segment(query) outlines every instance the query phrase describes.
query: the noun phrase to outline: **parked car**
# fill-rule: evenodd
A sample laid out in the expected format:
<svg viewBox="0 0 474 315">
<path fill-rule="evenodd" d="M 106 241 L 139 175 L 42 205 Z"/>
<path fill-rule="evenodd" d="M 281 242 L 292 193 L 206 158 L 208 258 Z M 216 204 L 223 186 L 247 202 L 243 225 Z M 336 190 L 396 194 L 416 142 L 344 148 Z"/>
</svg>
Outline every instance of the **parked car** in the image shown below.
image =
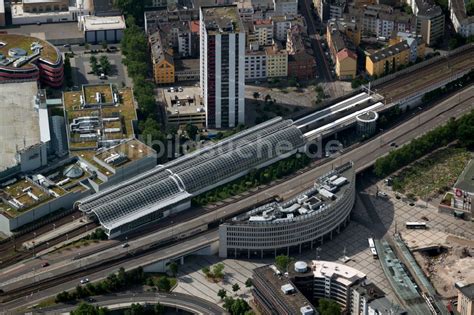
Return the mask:
<svg viewBox="0 0 474 315">
<path fill-rule="evenodd" d="M 85 284 L 89 282 L 89 279 L 87 278 L 83 278 L 85 279 L 81 279 L 80 282 L 81 284 Z"/>
<path fill-rule="evenodd" d="M 42 264 L 43 269 L 44 267 L 48 267 L 50 264 L 47 262 L 46 262 Z"/>
</svg>

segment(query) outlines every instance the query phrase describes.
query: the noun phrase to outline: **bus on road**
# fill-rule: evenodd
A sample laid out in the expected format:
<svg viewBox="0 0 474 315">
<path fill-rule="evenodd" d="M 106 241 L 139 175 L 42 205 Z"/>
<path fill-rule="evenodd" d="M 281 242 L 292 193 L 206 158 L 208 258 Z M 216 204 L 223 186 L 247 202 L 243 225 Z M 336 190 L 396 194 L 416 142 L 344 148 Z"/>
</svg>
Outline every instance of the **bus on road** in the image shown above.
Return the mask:
<svg viewBox="0 0 474 315">
<path fill-rule="evenodd" d="M 424 222 L 406 222 L 406 228 L 409 229 L 426 229 L 427 227 L 426 223 Z"/>
</svg>

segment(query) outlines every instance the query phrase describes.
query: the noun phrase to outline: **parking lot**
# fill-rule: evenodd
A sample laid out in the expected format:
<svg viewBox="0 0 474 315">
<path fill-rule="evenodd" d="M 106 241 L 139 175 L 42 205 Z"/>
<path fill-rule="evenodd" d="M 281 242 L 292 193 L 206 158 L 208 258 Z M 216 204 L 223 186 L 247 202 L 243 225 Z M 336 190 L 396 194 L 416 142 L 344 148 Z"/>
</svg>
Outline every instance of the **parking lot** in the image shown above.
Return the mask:
<svg viewBox="0 0 474 315">
<path fill-rule="evenodd" d="M 101 53 L 93 54 L 81 52 L 77 52 L 71 60 L 72 74 L 74 85 L 79 87 L 83 84 L 112 83 L 120 87 L 125 86 L 132 86 L 131 81 L 127 74 L 126 68 L 122 63 L 122 54 L 118 51 L 111 53 Z M 89 60 L 94 55 L 98 60 L 103 55 L 107 56 L 111 66 L 111 70 L 109 74 L 107 74 L 107 79 L 102 79 L 98 76 L 92 73 L 92 71 Z"/>
</svg>

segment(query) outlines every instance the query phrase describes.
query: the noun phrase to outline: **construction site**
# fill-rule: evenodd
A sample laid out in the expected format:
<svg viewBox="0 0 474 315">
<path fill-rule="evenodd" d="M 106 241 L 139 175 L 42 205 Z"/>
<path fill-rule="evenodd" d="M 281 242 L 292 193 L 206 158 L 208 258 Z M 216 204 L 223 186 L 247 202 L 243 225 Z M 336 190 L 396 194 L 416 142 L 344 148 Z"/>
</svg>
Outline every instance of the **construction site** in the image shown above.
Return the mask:
<svg viewBox="0 0 474 315">
<path fill-rule="evenodd" d="M 411 249 L 418 264 L 431 282 L 439 295 L 444 299 L 449 300 L 457 297 L 457 291 L 454 286 L 455 282 L 474 283 L 474 260 L 472 257 L 474 254 L 474 240 L 470 240 L 463 237 L 441 231 L 427 230 L 422 233 L 428 233 L 432 244 L 422 244 L 414 231 L 407 231 L 403 233 L 403 238 Z"/>
</svg>

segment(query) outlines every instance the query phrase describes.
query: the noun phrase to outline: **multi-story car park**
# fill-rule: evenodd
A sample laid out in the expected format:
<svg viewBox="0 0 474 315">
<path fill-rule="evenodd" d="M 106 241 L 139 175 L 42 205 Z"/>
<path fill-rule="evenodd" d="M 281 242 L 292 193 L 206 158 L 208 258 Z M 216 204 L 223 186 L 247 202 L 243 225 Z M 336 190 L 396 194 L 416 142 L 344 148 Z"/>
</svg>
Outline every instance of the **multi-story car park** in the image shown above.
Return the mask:
<svg viewBox="0 0 474 315">
<path fill-rule="evenodd" d="M 220 243 L 219 253 L 220 257 L 231 257 L 262 258 L 270 256 L 274 257 L 282 253 L 287 254 L 316 246 L 322 243 L 325 236 L 332 237 L 334 231 L 339 232 L 340 228 L 346 225 L 355 200 L 355 174 L 350 162 L 317 179 L 313 188 L 290 200 L 282 203 L 273 202 L 254 209 L 223 224 L 219 228 Z"/>
<path fill-rule="evenodd" d="M 57 48 L 45 41 L 34 37 L 20 35 L 0 34 L 0 81 L 31 80 L 38 80 L 42 83 L 54 87 L 58 87 L 62 86 L 64 77 L 63 64 L 63 59 Z"/>
<path fill-rule="evenodd" d="M 279 117 L 243 131 L 220 142 L 185 155 L 177 159 L 155 168 L 131 179 L 82 200 L 78 204 L 79 210 L 97 218 L 110 237 L 114 237 L 143 226 L 143 225 L 186 209 L 190 207 L 192 197 L 212 189 L 242 176 L 255 169 L 264 167 L 284 158 L 288 157 L 304 147 L 305 141 L 302 133 L 292 120 L 283 120 Z"/>
</svg>

